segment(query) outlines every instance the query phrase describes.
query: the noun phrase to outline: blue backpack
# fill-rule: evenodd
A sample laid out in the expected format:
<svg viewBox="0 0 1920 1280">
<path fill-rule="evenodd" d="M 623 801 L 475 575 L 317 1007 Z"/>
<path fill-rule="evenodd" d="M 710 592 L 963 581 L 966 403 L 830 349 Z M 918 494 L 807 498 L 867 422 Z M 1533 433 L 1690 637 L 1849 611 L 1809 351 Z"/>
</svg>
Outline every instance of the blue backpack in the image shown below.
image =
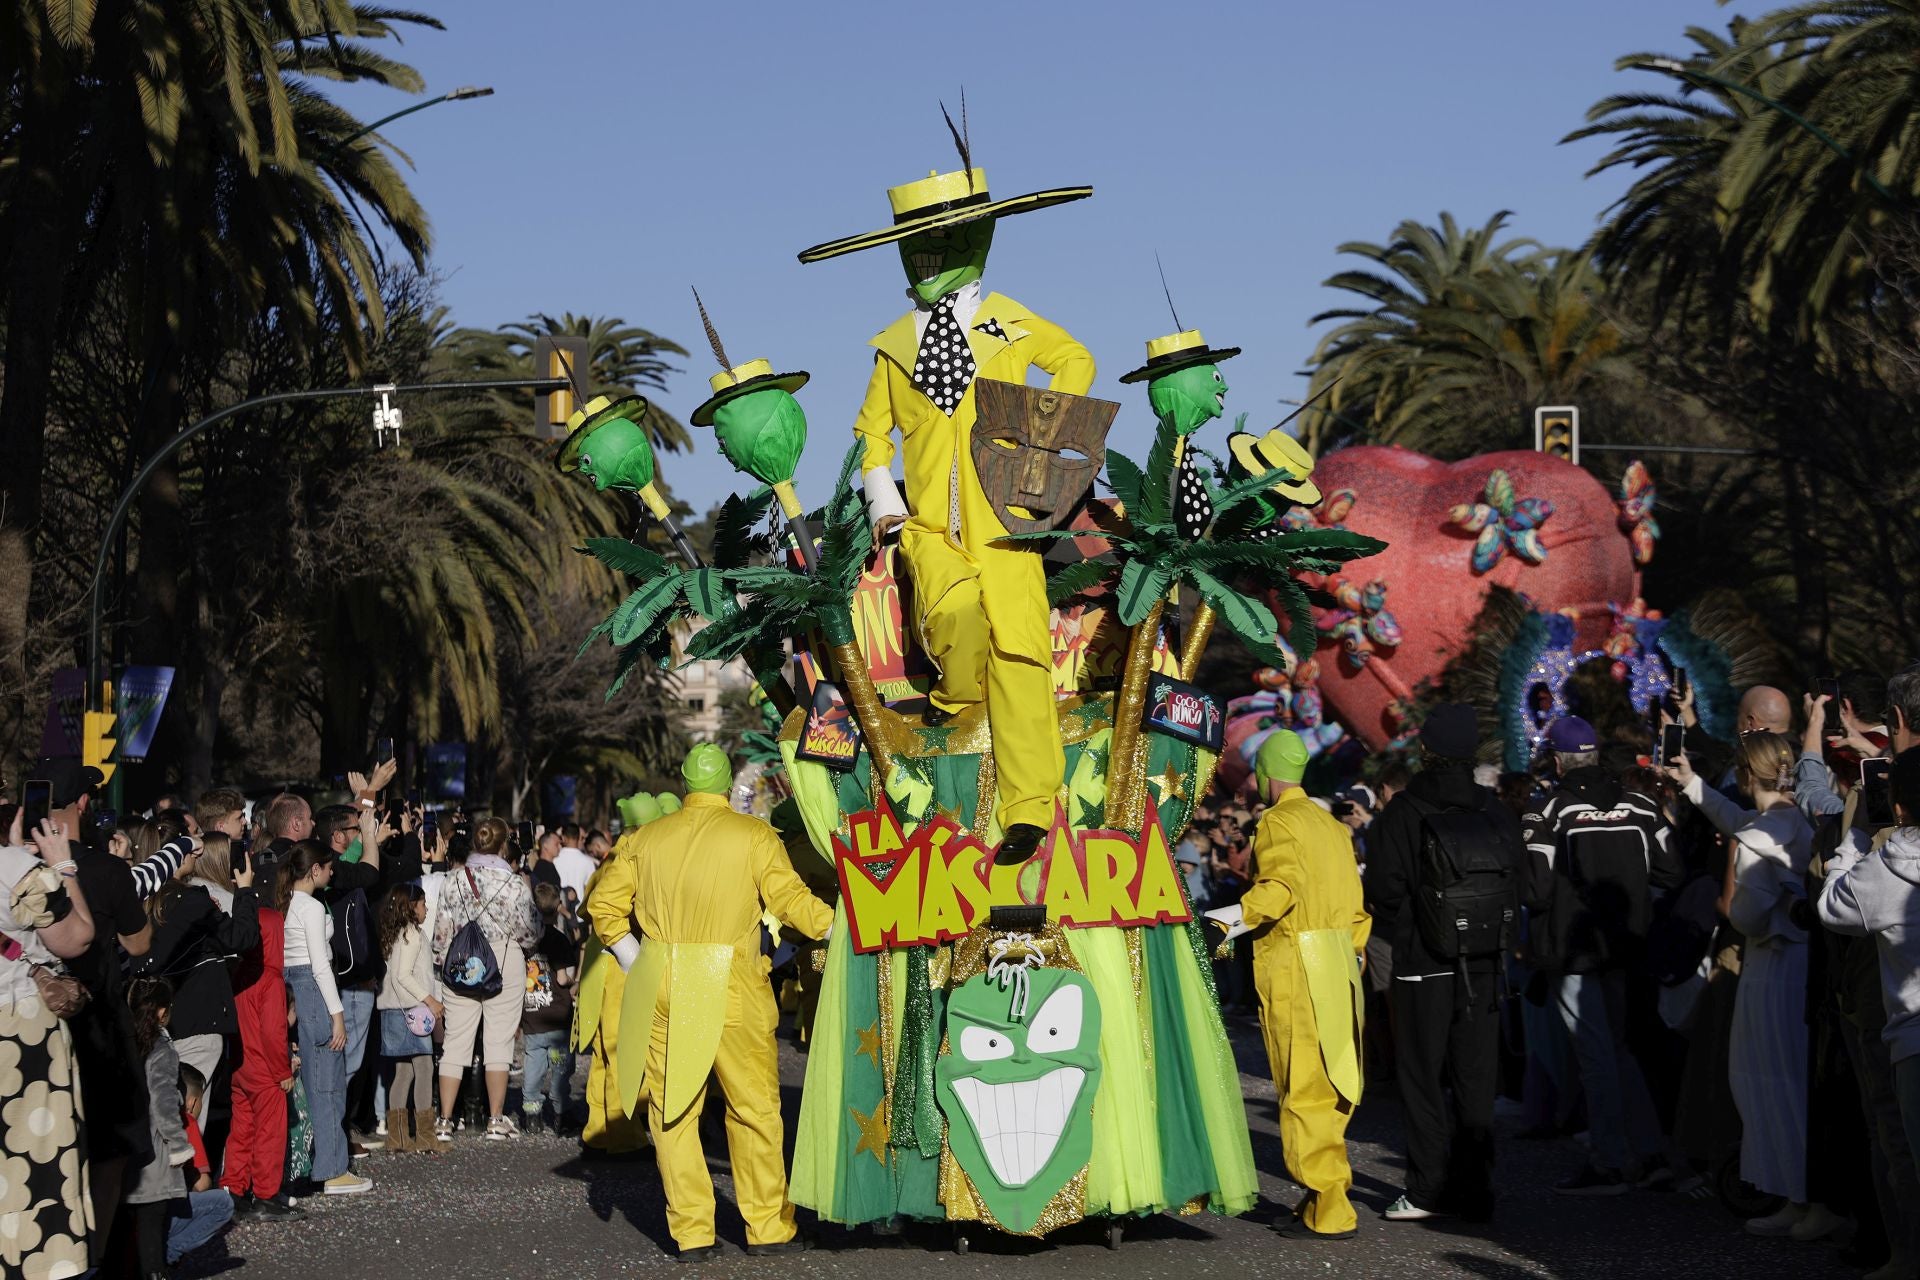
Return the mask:
<svg viewBox="0 0 1920 1280">
<path fill-rule="evenodd" d="M 478 906 L 474 917 L 462 925 L 451 940 L 441 973 L 443 985 L 454 993 L 472 999 L 484 1001 L 500 994 L 503 988 L 503 979 L 492 948 L 478 922 L 490 900 L 481 901 L 473 874 L 469 869 L 465 874 L 471 891 Z"/>
</svg>

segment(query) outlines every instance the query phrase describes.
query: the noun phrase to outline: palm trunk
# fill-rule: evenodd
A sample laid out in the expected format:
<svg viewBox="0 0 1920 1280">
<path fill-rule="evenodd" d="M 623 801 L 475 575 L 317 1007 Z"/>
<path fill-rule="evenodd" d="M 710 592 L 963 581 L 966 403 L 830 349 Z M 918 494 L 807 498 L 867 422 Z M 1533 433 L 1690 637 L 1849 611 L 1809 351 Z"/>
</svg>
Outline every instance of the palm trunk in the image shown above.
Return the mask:
<svg viewBox="0 0 1920 1280">
<path fill-rule="evenodd" d="M 1215 610 L 1202 600 L 1197 606 L 1181 653 L 1180 666 L 1181 679 L 1190 682 L 1194 680 L 1200 661 L 1209 642 L 1216 619 Z"/>
<path fill-rule="evenodd" d="M 864 738 L 875 780 L 884 786 L 892 771 L 893 761 L 887 737 L 884 707 L 873 683 L 864 657 L 856 640 L 850 636 L 845 639 L 827 638 L 829 652 L 838 671 L 840 682 Z"/>
<path fill-rule="evenodd" d="M 1132 632 L 1121 684 L 1116 694 L 1108 763 L 1106 821 L 1109 827 L 1136 830 L 1144 813 L 1145 774 L 1141 725 L 1164 601 L 1158 601 Z"/>
</svg>

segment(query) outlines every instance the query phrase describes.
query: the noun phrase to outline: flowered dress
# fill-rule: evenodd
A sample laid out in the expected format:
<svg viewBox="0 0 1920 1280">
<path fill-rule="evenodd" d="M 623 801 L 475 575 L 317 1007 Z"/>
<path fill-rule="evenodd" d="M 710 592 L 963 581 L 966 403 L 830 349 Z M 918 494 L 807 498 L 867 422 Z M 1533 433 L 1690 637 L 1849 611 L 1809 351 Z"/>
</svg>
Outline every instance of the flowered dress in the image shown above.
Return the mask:
<svg viewBox="0 0 1920 1280">
<path fill-rule="evenodd" d="M 82 1112 L 68 1027 L 40 1001 L 30 965 L 58 966 L 58 962 L 36 936 L 36 929 L 53 921 L 46 902 L 60 881 L 29 849 L 0 846 L 0 1274 L 37 1280 L 76 1276 L 88 1268 L 88 1240 L 92 1222 L 82 1130 Z"/>
</svg>

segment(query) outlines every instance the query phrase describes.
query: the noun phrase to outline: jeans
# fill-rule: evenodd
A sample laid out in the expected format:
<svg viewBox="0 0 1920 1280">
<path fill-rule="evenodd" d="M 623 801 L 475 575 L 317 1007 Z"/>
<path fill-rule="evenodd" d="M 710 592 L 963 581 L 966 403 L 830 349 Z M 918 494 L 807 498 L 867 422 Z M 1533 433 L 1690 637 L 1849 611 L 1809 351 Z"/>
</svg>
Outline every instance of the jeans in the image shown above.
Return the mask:
<svg viewBox="0 0 1920 1280">
<path fill-rule="evenodd" d="M 522 1102 L 523 1111 L 530 1116 L 539 1114 L 544 1098 L 552 1101 L 556 1123 L 562 1118 L 569 1095 L 574 1062 L 566 1030 L 525 1033 Z"/>
<path fill-rule="evenodd" d="M 166 1246 L 166 1257 L 169 1264 L 177 1262 L 179 1258 L 213 1239 L 232 1218 L 234 1206 L 232 1196 L 224 1189 L 190 1193 L 186 1198 L 190 1216 L 173 1216 L 169 1221 Z"/>
<path fill-rule="evenodd" d="M 1557 1004 L 1571 1038 L 1587 1102 L 1592 1164 L 1602 1169 L 1625 1173 L 1637 1162 L 1662 1158 L 1664 1145 L 1655 1108 L 1638 1063 L 1627 1044 L 1627 976 L 1623 970 L 1563 975 L 1558 981 Z"/>
<path fill-rule="evenodd" d="M 323 1183 L 348 1171 L 349 1153 L 344 1124 L 346 1072 L 345 1054 L 328 1047 L 332 1037 L 331 1017 L 309 966 L 295 966 L 285 969 L 285 980 L 296 1010 L 301 1079 L 304 1086 L 313 1130 L 312 1180 Z"/>
<path fill-rule="evenodd" d="M 374 1023 L 377 993 L 370 990 L 342 988 L 339 993 L 346 1024 L 347 1040 L 345 1052 L 345 1072 L 350 1077 L 359 1071 L 364 1059 L 370 1028 Z"/>
</svg>

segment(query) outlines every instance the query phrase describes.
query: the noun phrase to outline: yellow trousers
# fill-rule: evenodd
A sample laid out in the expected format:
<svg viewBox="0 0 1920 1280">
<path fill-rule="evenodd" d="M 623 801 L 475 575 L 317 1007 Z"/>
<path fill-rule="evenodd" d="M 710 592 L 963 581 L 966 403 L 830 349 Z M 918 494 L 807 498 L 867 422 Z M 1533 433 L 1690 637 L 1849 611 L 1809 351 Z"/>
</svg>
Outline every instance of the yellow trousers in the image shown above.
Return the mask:
<svg viewBox="0 0 1920 1280">
<path fill-rule="evenodd" d="M 745 1224 L 748 1244 L 781 1244 L 796 1235 L 794 1209 L 787 1195 L 776 1042 L 777 1006 L 765 977 L 751 979 L 737 970 L 729 980 L 726 1019 L 712 1070 L 725 1096 L 728 1148 L 736 1202 Z M 715 1242 L 715 1197 L 699 1130 L 706 1093 L 704 1085 L 679 1117 L 664 1117 L 660 1100 L 666 1069 L 670 995 L 664 990 L 656 1009 L 645 1082 L 640 1089 L 667 1203 L 668 1227 L 680 1249 L 700 1248 Z"/>
<path fill-rule="evenodd" d="M 627 1115 L 618 1098 L 617 1061 L 620 1014 L 626 976 L 609 955 L 604 962 L 608 967 L 602 992 L 602 1009 L 593 1043 L 586 1089 L 589 1116 L 581 1136 L 584 1145 L 612 1154 L 622 1154 L 639 1150 L 646 1144 L 646 1133 L 639 1119 Z"/>
<path fill-rule="evenodd" d="M 1327 1235 L 1356 1229 L 1357 1217 L 1348 1195 L 1353 1180 L 1344 1137 L 1352 1109 L 1330 1082 L 1323 1061 L 1313 1006 L 1296 949 L 1285 946 L 1267 954 L 1255 970 L 1262 1026 L 1279 1103 L 1279 1125 L 1288 1177 L 1310 1193 L 1298 1212 L 1307 1228 Z"/>
<path fill-rule="evenodd" d="M 1051 639 L 1043 569 L 1037 554 L 990 549 L 976 556 L 939 537 L 924 534 L 902 542 L 909 555 L 920 641 L 941 672 L 931 700 L 943 710 L 958 711 L 984 700 L 988 705 L 1001 827 L 1021 823 L 1049 828 L 1064 773 L 1064 755 L 1059 736 L 1053 687 Z"/>
</svg>

